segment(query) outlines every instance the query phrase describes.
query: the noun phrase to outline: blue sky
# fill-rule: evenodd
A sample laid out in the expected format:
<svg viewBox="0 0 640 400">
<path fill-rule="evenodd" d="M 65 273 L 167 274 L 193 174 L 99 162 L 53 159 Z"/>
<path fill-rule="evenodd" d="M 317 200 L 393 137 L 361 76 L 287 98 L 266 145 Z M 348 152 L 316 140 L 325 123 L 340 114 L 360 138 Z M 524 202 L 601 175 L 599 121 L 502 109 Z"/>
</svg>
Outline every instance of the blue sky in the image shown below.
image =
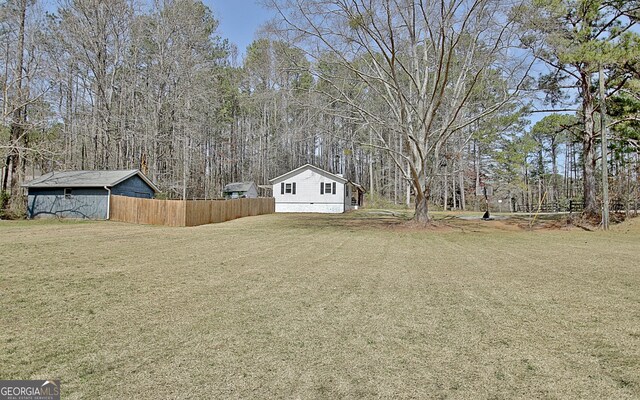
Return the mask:
<svg viewBox="0 0 640 400">
<path fill-rule="evenodd" d="M 212 10 L 214 15 L 220 22 L 218 33 L 221 37 L 228 39 L 237 46 L 240 54 L 244 54 L 247 46 L 255 39 L 255 34 L 259 27 L 273 16 L 273 12 L 258 4 L 256 0 L 204 0 L 203 2 Z"/>
<path fill-rule="evenodd" d="M 237 46 L 240 55 L 244 55 L 247 46 L 255 39 L 255 34 L 261 25 L 269 20 L 275 14 L 258 3 L 258 0 L 203 0 L 203 3 L 209 7 L 213 12 L 215 18 L 219 20 L 220 24 L 218 30 L 218 34 L 222 37 L 228 39 Z M 59 1 L 55 0 L 41 0 L 45 10 L 55 12 L 59 5 Z"/>
</svg>

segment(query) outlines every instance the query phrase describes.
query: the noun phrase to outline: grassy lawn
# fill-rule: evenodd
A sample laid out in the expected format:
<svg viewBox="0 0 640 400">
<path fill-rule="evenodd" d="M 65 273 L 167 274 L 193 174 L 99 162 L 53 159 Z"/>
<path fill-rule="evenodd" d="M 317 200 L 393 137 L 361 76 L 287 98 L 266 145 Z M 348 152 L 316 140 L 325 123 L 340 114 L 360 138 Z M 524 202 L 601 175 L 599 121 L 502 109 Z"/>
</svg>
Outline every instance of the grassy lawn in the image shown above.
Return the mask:
<svg viewBox="0 0 640 400">
<path fill-rule="evenodd" d="M 250 398 L 477 398 L 622 399 L 640 398 L 640 220 L 628 222 L 607 233 L 578 230 L 524 230 L 500 221 L 453 221 L 436 230 L 413 230 L 402 224 L 401 216 L 360 212 L 346 215 L 268 215 L 191 228 L 170 228 L 102 222 L 0 222 L 0 379 L 61 378 L 63 399 Z"/>
</svg>

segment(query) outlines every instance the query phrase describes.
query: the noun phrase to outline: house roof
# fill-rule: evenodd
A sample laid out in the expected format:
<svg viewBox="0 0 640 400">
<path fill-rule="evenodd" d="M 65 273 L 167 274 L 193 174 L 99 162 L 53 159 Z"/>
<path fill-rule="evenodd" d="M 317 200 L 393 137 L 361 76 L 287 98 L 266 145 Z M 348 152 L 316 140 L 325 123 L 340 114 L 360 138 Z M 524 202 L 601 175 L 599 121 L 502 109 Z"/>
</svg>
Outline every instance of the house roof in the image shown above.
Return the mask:
<svg viewBox="0 0 640 400">
<path fill-rule="evenodd" d="M 160 190 L 145 176 L 137 169 L 132 170 L 96 171 L 88 171 L 84 170 L 74 171 L 50 172 L 22 185 L 23 187 L 32 188 L 89 187 L 112 187 L 136 175 L 137 175 L 156 192 Z"/>
<path fill-rule="evenodd" d="M 230 183 L 225 186 L 223 190 L 223 192 L 244 192 L 249 191 L 252 185 L 255 185 L 254 182 L 233 182 L 235 183 Z"/>
<path fill-rule="evenodd" d="M 341 183 L 346 183 L 348 180 L 340 176 L 336 175 L 310 164 L 306 164 L 277 177 L 270 180 L 271 183 L 274 184 L 287 178 L 295 175 L 302 171 L 307 169 L 311 169 L 320 174 Z"/>
<path fill-rule="evenodd" d="M 357 183 L 350 181 L 348 182 L 351 184 L 359 190 L 363 192 L 363 193 L 367 193 L 366 192 L 365 188 L 361 185 Z"/>
</svg>

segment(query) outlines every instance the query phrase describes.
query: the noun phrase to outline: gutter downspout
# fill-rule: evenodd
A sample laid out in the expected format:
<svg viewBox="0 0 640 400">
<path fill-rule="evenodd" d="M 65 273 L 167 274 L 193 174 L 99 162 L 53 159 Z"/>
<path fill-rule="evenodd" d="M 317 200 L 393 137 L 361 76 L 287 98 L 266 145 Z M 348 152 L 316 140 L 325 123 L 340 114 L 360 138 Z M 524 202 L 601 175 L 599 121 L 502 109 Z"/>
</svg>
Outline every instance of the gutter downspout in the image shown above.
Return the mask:
<svg viewBox="0 0 640 400">
<path fill-rule="evenodd" d="M 111 193 L 111 189 L 105 185 L 104 188 L 108 193 L 107 211 L 107 218 L 105 219 L 109 220 L 110 218 L 110 209 Z"/>
</svg>

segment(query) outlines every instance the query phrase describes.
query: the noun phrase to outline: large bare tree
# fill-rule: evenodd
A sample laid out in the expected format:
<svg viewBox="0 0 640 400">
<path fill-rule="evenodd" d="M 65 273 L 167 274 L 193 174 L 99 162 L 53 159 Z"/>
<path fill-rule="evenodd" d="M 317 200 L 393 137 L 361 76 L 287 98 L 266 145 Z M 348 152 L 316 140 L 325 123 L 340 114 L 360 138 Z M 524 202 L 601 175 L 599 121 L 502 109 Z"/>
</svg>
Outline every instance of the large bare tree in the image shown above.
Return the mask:
<svg viewBox="0 0 640 400">
<path fill-rule="evenodd" d="M 270 5 L 278 11 L 280 18 L 274 25 L 277 32 L 307 51 L 310 56 L 317 57 L 328 52 L 349 75 L 345 76 L 320 76 L 340 88 L 339 79 L 355 79 L 363 83 L 366 95 L 383 102 L 386 112 L 377 112 L 356 96 L 337 90 L 340 101 L 356 109 L 362 123 L 375 133 L 382 149 L 388 152 L 410 181 L 416 194 L 416 221 L 429 223 L 428 207 L 433 183 L 439 175 L 441 151 L 456 132 L 497 111 L 513 100 L 524 82 L 532 61 L 516 49 L 517 37 L 509 15 L 515 5 L 513 1 L 494 0 L 269 0 Z M 402 137 L 403 150 L 399 151 L 389 141 L 389 137 Z"/>
</svg>

